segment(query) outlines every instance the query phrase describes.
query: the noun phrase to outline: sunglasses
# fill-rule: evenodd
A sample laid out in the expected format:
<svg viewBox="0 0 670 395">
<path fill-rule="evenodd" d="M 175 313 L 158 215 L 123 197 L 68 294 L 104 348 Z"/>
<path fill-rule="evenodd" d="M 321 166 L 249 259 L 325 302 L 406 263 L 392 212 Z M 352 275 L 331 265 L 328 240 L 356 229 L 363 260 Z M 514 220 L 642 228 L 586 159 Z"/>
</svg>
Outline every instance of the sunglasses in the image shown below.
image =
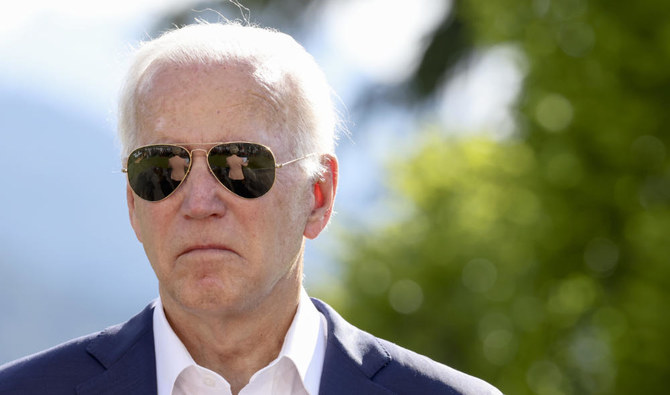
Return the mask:
<svg viewBox="0 0 670 395">
<path fill-rule="evenodd" d="M 190 150 L 179 145 L 171 144 L 162 144 L 142 146 L 131 152 L 128 159 L 126 168 L 122 169 L 128 176 L 129 184 L 133 191 L 141 198 L 148 201 L 159 201 L 168 197 L 183 183 L 190 171 L 193 160 L 193 151 L 206 151 L 209 170 L 224 187 L 236 195 L 245 198 L 258 198 L 267 193 L 274 185 L 276 169 L 317 154 L 312 153 L 283 163 L 277 164 L 270 148 L 260 144 L 247 142 L 230 142 L 228 143 L 206 143 L 193 145 L 203 145 L 216 144 L 207 151 L 198 148 Z"/>
</svg>

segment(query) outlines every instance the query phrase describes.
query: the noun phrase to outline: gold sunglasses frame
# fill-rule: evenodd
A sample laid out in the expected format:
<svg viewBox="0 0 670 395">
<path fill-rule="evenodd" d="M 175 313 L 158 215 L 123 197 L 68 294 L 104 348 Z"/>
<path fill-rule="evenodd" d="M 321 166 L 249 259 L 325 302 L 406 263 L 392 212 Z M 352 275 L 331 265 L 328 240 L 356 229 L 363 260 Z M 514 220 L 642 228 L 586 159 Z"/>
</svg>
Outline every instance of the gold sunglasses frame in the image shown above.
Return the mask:
<svg viewBox="0 0 670 395">
<path fill-rule="evenodd" d="M 140 146 L 132 150 L 126 160 L 126 167 L 121 168 L 121 172 L 128 174 L 128 162 L 132 153 L 142 148 L 164 146 L 181 148 L 187 152 L 189 156 L 189 164 L 184 176 L 175 189 L 164 197 L 157 200 L 149 200 L 145 199 L 140 196 L 141 199 L 151 202 L 158 202 L 164 200 L 173 195 L 186 180 L 192 167 L 193 163 L 194 152 L 199 151 L 204 152 L 207 159 L 212 150 L 216 147 L 221 145 L 238 144 L 250 144 L 263 147 L 269 152 L 275 164 L 273 169 L 278 169 L 310 157 L 319 155 L 316 153 L 312 153 L 281 163 L 277 163 L 276 157 L 270 147 L 263 144 L 246 141 L 232 141 L 230 142 L 191 143 L 169 143 L 161 144 L 159 143 Z M 256 199 L 261 197 L 268 193 L 272 188 L 276 180 L 276 175 L 273 179 L 272 183 L 266 192 L 259 196 L 253 197 L 247 197 L 241 196 L 231 190 L 220 180 L 216 176 L 208 161 L 206 161 L 207 167 L 210 173 L 222 187 L 235 196 L 244 199 Z M 184 145 L 191 146 L 206 146 L 211 145 L 210 149 L 197 148 L 189 149 Z"/>
</svg>

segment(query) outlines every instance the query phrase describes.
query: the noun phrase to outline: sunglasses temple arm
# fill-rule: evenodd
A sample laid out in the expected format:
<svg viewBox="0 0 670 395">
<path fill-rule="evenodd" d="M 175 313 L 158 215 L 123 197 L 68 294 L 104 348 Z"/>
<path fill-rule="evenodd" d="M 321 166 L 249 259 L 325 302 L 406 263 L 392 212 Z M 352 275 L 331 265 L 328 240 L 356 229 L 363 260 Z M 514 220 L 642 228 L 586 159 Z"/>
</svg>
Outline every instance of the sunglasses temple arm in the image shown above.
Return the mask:
<svg viewBox="0 0 670 395">
<path fill-rule="evenodd" d="M 318 155 L 317 153 L 310 153 L 310 154 L 291 160 L 283 163 L 277 164 L 276 163 L 275 168 L 281 168 L 285 166 L 296 162 L 310 157 Z"/>
</svg>

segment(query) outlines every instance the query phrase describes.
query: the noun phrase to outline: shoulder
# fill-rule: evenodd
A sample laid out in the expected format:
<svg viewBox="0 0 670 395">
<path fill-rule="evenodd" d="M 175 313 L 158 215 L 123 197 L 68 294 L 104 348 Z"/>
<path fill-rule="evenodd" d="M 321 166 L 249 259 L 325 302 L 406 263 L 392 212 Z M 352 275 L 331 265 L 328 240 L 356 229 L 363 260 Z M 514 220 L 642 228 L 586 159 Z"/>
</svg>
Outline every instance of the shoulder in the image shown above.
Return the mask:
<svg viewBox="0 0 670 395">
<path fill-rule="evenodd" d="M 89 335 L 75 339 L 49 349 L 0 366 L 0 393 L 39 393 L 40 391 L 58 393 L 59 389 L 72 388 L 84 377 L 88 377 L 100 373 L 104 368 L 88 354 L 87 348 L 91 341 L 98 337 L 99 333 Z"/>
<path fill-rule="evenodd" d="M 5 364 L 0 366 L 0 394 L 72 393 L 77 385 L 104 372 L 108 366 L 112 363 L 148 333 L 152 335 L 151 314 L 153 306 L 151 304 L 140 313 L 127 322 L 107 328 L 101 331 L 77 338 L 43 351 Z M 149 336 L 151 342 L 154 336 Z"/>
<path fill-rule="evenodd" d="M 399 346 L 383 339 L 375 338 L 389 354 L 390 360 L 386 368 L 379 372 L 376 379 L 387 384 L 391 387 L 402 388 L 410 382 L 421 383 L 427 388 L 435 389 L 435 393 L 458 394 L 498 395 L 500 391 L 485 381 L 457 370 L 412 351 Z"/>
<path fill-rule="evenodd" d="M 322 385 L 332 383 L 355 380 L 357 386 L 366 385 L 377 393 L 434 393 L 458 395 L 475 394 L 486 394 L 497 395 L 501 392 L 486 382 L 383 339 L 378 338 L 351 325 L 326 304 L 313 298 L 314 305 L 325 316 L 328 323 L 328 337 Z"/>
</svg>

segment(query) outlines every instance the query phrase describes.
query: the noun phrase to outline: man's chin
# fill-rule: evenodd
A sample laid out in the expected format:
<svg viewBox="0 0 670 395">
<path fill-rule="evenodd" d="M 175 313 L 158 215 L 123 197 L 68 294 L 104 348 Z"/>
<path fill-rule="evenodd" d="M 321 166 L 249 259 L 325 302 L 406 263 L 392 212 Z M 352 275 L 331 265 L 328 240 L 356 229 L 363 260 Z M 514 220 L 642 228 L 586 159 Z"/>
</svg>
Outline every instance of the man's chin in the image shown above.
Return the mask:
<svg viewBox="0 0 670 395">
<path fill-rule="evenodd" d="M 178 307 L 192 314 L 201 315 L 223 315 L 239 313 L 244 303 L 241 290 L 236 291 L 232 287 L 225 285 L 219 278 L 209 278 L 205 277 L 191 282 L 188 285 L 181 287 L 179 291 L 175 297 Z"/>
</svg>

